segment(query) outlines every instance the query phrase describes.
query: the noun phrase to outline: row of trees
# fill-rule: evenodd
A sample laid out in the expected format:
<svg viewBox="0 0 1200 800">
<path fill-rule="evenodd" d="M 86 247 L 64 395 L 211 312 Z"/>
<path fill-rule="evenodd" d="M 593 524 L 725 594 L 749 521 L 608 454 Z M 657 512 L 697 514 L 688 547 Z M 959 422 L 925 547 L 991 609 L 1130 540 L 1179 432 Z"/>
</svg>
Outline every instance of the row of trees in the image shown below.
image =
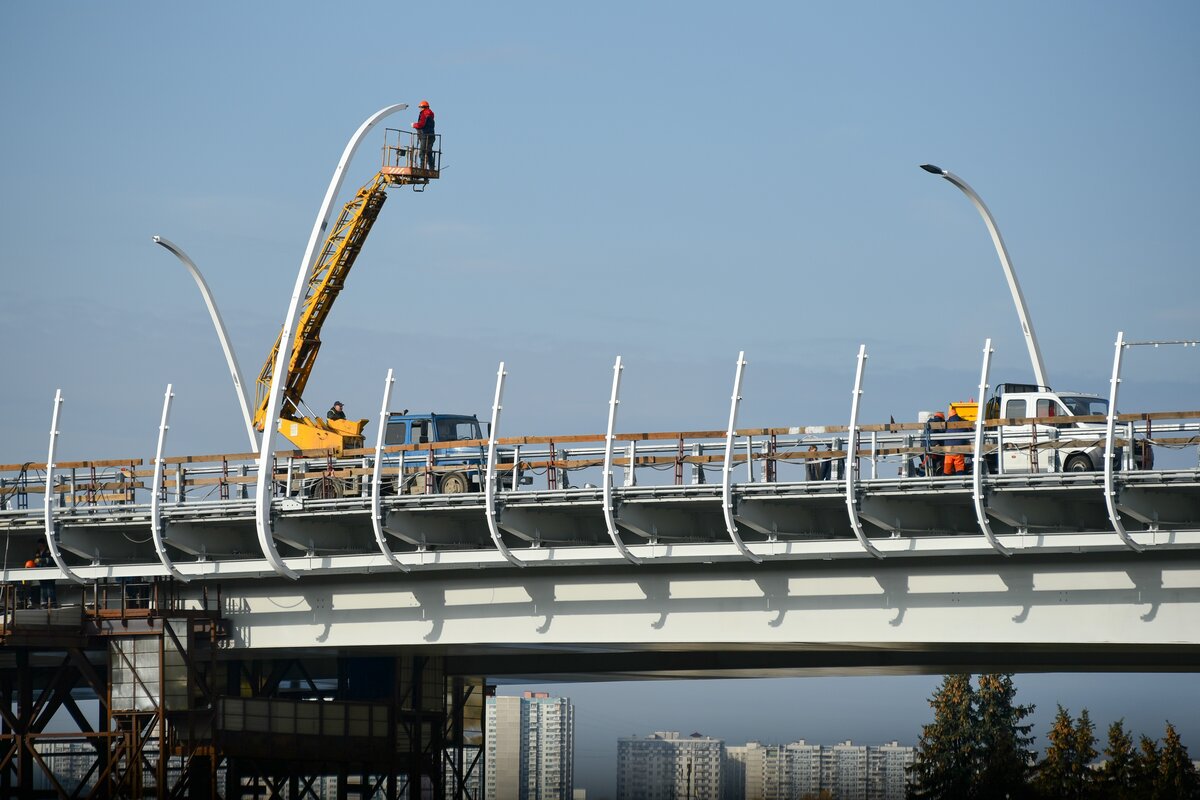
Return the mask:
<svg viewBox="0 0 1200 800">
<path fill-rule="evenodd" d="M 1109 726 L 1107 746 L 1098 752 L 1094 726 L 1085 708 L 1077 719 L 1059 705 L 1044 757 L 1038 761 L 1031 724 L 1026 722 L 1035 706 L 1016 704 L 1016 690 L 1010 674 L 982 674 L 974 687 L 970 675 L 947 675 L 930 700 L 935 720 L 923 727 L 916 760 L 911 770 L 910 798 L 944 800 L 1200 800 L 1200 778 L 1175 728 L 1169 722 L 1161 743 L 1141 735 L 1137 748 L 1120 720 Z M 1094 765 L 1102 755 L 1103 764 Z"/>
</svg>

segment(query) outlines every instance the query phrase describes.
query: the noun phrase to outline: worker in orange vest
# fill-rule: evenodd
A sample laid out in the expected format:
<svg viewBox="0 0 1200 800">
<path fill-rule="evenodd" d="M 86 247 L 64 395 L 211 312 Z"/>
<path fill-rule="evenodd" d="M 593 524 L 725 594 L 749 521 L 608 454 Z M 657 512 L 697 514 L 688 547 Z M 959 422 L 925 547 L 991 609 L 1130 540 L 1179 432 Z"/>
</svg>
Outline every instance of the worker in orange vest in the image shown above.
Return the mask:
<svg viewBox="0 0 1200 800">
<path fill-rule="evenodd" d="M 965 455 L 961 453 L 947 453 L 944 460 L 944 475 L 960 474 L 966 472 Z M 965 431 L 961 430 L 953 431 L 949 426 L 950 424 L 964 421 L 954 409 L 951 414 L 946 420 L 948 432 L 956 432 L 959 436 L 946 439 L 944 445 L 948 447 L 958 447 L 967 445 L 971 442 L 962 436 Z"/>
<path fill-rule="evenodd" d="M 29 580 L 21 581 L 19 588 L 18 607 L 23 608 L 36 608 L 40 603 L 40 594 L 37 584 Z M 26 569 L 36 568 L 38 565 L 34 559 L 29 559 L 23 564 Z"/>
</svg>

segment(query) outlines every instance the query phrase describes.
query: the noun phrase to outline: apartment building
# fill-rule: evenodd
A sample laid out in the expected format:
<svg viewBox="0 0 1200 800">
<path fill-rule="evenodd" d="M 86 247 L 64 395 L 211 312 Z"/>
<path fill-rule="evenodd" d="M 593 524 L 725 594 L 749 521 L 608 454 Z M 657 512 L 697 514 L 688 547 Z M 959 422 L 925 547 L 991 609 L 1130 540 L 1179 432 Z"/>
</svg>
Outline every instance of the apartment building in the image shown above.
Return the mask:
<svg viewBox="0 0 1200 800">
<path fill-rule="evenodd" d="M 486 740 L 484 772 L 485 796 L 491 800 L 573 800 L 574 710 L 569 699 L 551 696 L 544 692 L 524 692 L 520 697 L 489 697 L 486 702 Z"/>
<path fill-rule="evenodd" d="M 722 740 L 696 733 L 684 737 L 677 731 L 657 731 L 645 737 L 626 737 L 618 740 L 617 800 L 722 800 L 722 771 L 725 747 Z"/>
</svg>

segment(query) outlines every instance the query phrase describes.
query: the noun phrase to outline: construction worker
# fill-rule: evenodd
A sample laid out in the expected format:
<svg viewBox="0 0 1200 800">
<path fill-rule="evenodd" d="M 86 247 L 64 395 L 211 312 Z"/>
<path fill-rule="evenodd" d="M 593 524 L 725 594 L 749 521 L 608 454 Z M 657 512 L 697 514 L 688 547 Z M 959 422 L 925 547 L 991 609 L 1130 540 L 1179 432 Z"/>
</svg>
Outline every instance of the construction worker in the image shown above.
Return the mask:
<svg viewBox="0 0 1200 800">
<path fill-rule="evenodd" d="M 806 453 L 807 458 L 806 463 L 806 480 L 810 481 L 829 480 L 831 473 L 831 461 L 827 459 L 821 459 L 817 446 L 811 443 Z"/>
<path fill-rule="evenodd" d="M 435 116 L 427 100 L 423 100 L 419 103 L 420 113 L 417 121 L 411 124 L 418 134 L 418 149 L 421 167 L 425 169 L 434 169 Z"/>
<path fill-rule="evenodd" d="M 966 473 L 965 455 L 961 453 L 947 453 L 944 458 L 944 475 Z M 943 443 L 947 446 L 966 446 L 970 440 L 961 437 L 962 430 L 951 431 L 950 427 L 952 423 L 965 421 L 952 408 L 952 413 L 946 420 L 948 432 L 960 434 L 958 438 L 949 438 Z"/>
<path fill-rule="evenodd" d="M 40 580 L 40 602 L 42 609 L 58 608 L 56 584 L 54 578 Z M 34 558 L 37 567 L 52 567 L 56 565 L 46 544 L 42 542 L 39 546 Z"/>
<path fill-rule="evenodd" d="M 26 580 L 21 582 L 19 586 L 18 607 L 27 609 L 32 608 L 37 608 L 40 604 L 40 594 L 38 586 L 31 581 Z M 37 562 L 33 559 L 28 559 L 24 564 L 25 569 L 32 569 L 38 567 Z"/>
<path fill-rule="evenodd" d="M 347 418 L 344 412 L 344 404 L 340 401 L 335 401 L 334 403 L 327 413 L 327 419 L 331 421 L 334 420 L 343 420 Z"/>
<path fill-rule="evenodd" d="M 943 455 L 932 451 L 933 447 L 941 442 L 936 442 L 932 439 L 933 434 L 932 425 L 946 422 L 944 416 L 941 412 L 936 412 L 925 421 L 922 438 L 924 452 L 917 466 L 917 474 L 929 477 L 943 474 Z"/>
</svg>

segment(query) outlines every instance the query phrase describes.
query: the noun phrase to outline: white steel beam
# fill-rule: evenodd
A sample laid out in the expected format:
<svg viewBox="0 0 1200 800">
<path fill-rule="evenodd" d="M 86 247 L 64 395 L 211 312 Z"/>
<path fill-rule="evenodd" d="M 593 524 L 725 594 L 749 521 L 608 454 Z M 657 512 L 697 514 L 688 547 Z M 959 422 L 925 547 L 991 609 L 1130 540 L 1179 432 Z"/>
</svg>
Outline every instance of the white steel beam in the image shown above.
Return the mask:
<svg viewBox="0 0 1200 800">
<path fill-rule="evenodd" d="M 736 548 L 747 558 L 755 563 L 762 563 L 762 557 L 752 552 L 745 544 L 739 535 L 734 515 L 732 496 L 732 466 L 735 430 L 741 397 L 741 386 L 744 368 L 747 363 L 744 359 L 744 351 L 740 351 L 737 360 L 726 438 L 722 471 L 722 507 L 727 531 Z"/>
<path fill-rule="evenodd" d="M 1104 465 L 1104 493 L 1107 510 L 1114 530 L 1125 545 L 1135 552 L 1141 552 L 1144 548 L 1132 539 L 1124 527 L 1117 506 L 1117 494 L 1114 480 L 1115 428 L 1116 406 L 1120 381 L 1120 372 L 1124 343 L 1123 331 L 1118 331 L 1116 340 L 1106 425 Z M 1128 449 L 1133 449 L 1132 436 L 1127 444 Z"/>
<path fill-rule="evenodd" d="M 982 484 L 984 465 L 983 451 L 986 399 L 989 386 L 988 381 L 991 355 L 993 351 L 990 337 L 985 341 L 974 436 L 972 487 L 973 487 L 973 500 L 977 519 L 980 529 L 990 545 L 999 553 L 1007 557 L 1011 552 L 999 543 L 991 527 L 984 504 L 985 497 Z M 998 454 L 997 461 L 1002 457 Z"/>
<path fill-rule="evenodd" d="M 503 390 L 506 374 L 504 367 L 504 362 L 500 362 L 497 374 L 497 379 L 489 431 L 485 479 L 485 498 L 484 507 L 489 531 L 493 542 L 498 550 L 508 562 L 520 567 L 526 566 L 524 562 L 513 554 L 505 544 L 498 526 L 496 516 L 497 490 L 498 477 L 496 471 L 496 434 L 502 409 Z"/>
<path fill-rule="evenodd" d="M 861 344 L 858 352 L 855 382 L 852 394 L 852 402 L 847 437 L 845 469 L 845 499 L 849 521 L 857 539 L 864 550 L 876 558 L 882 558 L 883 554 L 872 544 L 866 535 L 859 518 L 856 482 L 857 476 L 857 454 L 859 437 L 858 422 L 859 404 L 862 393 L 862 380 L 867 356 L 865 344 Z"/>
<path fill-rule="evenodd" d="M 54 515 L 53 473 L 55 468 L 54 464 L 59 433 L 58 426 L 60 411 L 63 400 L 61 389 L 57 389 L 55 395 L 49 440 L 44 498 L 44 532 L 46 543 L 52 558 L 62 573 L 69 579 L 76 583 L 82 584 L 86 581 L 73 572 L 66 564 L 59 550 Z"/>
<path fill-rule="evenodd" d="M 389 412 L 389 405 L 392 388 L 394 383 L 393 370 L 389 369 L 386 376 L 381 406 L 371 483 L 371 518 L 373 531 L 380 551 L 386 560 L 403 571 L 410 571 L 410 567 L 395 557 L 386 540 L 386 534 L 383 528 L 383 519 L 381 503 L 381 478 L 383 466 L 383 450 Z M 403 485 L 403 469 L 401 468 L 396 485 Z"/>
<path fill-rule="evenodd" d="M 164 466 L 163 459 L 171 403 L 173 398 L 172 385 L 167 384 L 157 440 L 151 491 L 151 503 L 150 518 L 152 537 L 159 561 L 172 577 L 185 582 L 190 581 L 190 577 L 180 572 L 174 565 L 166 549 L 164 531 L 161 514 L 161 490 Z"/>
<path fill-rule="evenodd" d="M 623 557 L 631 563 L 639 565 L 643 562 L 631 554 L 620 537 L 614 517 L 612 466 L 614 445 L 614 430 L 619 397 L 620 378 L 623 368 L 619 354 L 613 366 L 613 379 L 609 404 L 602 475 L 603 513 L 608 534 L 614 545 Z M 632 453 L 629 471 L 633 471 Z"/>
<path fill-rule="evenodd" d="M 436 580 L 399 583 L 385 574 L 347 574 L 340 579 L 290 584 L 274 578 L 222 581 L 233 638 L 230 647 L 295 649 L 374 646 L 499 647 L 507 650 L 576 647 L 596 654 L 612 648 L 699 649 L 728 646 L 804 649 L 839 643 L 865 650 L 929 650 L 955 643 L 976 650 L 982 663 L 990 653 L 1012 648 L 1075 645 L 1086 660 L 1088 648 L 1123 646 L 1152 660 L 1157 649 L 1200 646 L 1200 574 L 1193 561 L 1157 552 L 1117 559 L 1075 553 L 1069 560 L 1029 552 L 1021 558 L 1000 558 L 979 536 L 969 537 L 986 554 L 980 559 L 869 559 L 860 552 L 857 561 L 810 562 L 802 569 L 770 560 L 748 574 L 740 558 L 717 563 L 656 563 L 656 570 L 634 570 L 607 544 L 608 563 L 588 569 L 474 570 L 438 575 Z"/>
</svg>

